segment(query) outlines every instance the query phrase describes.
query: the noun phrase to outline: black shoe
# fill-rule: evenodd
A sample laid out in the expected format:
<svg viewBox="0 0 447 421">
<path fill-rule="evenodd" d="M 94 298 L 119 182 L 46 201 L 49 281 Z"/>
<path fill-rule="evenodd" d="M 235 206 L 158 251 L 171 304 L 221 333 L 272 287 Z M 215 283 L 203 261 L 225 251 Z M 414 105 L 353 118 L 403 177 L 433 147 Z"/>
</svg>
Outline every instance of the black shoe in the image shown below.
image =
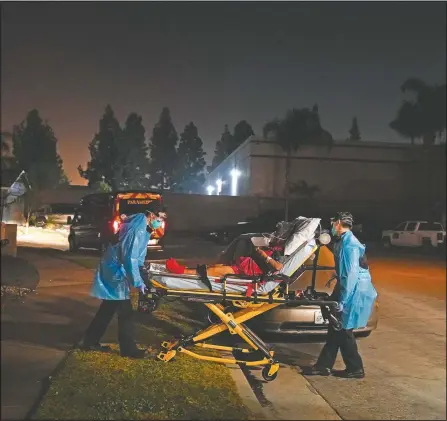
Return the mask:
<svg viewBox="0 0 447 421">
<path fill-rule="evenodd" d="M 331 375 L 331 371 L 329 368 L 325 367 L 319 367 L 315 365 L 314 366 L 308 367 L 304 367 L 302 371 L 304 375 L 311 376 L 316 375 L 325 376 L 329 376 Z"/>
<path fill-rule="evenodd" d="M 91 345 L 83 343 L 79 348 L 84 351 L 90 351 L 105 352 L 109 352 L 111 351 L 111 347 L 106 345 L 102 345 L 99 343 L 93 344 Z"/>
<path fill-rule="evenodd" d="M 124 357 L 136 359 L 144 359 L 146 356 L 146 350 L 144 349 L 137 349 L 130 353 L 121 353 L 121 356 Z"/>
<path fill-rule="evenodd" d="M 354 371 L 349 371 L 347 369 L 343 370 L 340 370 L 332 372 L 334 376 L 344 378 L 348 378 L 361 379 L 365 377 L 365 373 L 363 369 L 358 370 Z"/>
</svg>

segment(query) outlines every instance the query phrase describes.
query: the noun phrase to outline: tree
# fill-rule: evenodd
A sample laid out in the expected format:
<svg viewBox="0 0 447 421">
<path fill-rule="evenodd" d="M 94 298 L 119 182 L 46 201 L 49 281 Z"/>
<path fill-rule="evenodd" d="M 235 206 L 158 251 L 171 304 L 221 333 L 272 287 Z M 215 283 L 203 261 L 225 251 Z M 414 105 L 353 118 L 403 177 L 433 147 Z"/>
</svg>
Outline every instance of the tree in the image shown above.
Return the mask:
<svg viewBox="0 0 447 421">
<path fill-rule="evenodd" d="M 390 127 L 397 132 L 402 136 L 410 139 L 413 146 L 416 138 L 419 138 L 420 132 L 418 127 L 417 114 L 416 106 L 412 103 L 405 100 L 402 104 L 397 113 L 396 119 L 390 123 Z"/>
<path fill-rule="evenodd" d="M 101 181 L 105 181 L 114 191 L 123 186 L 124 167 L 123 156 L 126 157 L 123 139 L 123 132 L 111 106 L 107 104 L 104 114 L 99 123 L 99 130 L 90 143 L 89 148 L 91 159 L 88 163 L 85 170 L 79 165 L 78 170 L 81 176 L 88 180 L 88 185 L 92 186 Z"/>
<path fill-rule="evenodd" d="M 414 144 L 414 139 L 421 139 L 425 148 L 422 152 L 422 161 L 423 171 L 425 175 L 425 192 L 427 205 L 430 207 L 433 201 L 432 171 L 430 146 L 436 143 L 437 137 L 440 141 L 446 128 L 446 85 L 428 85 L 420 79 L 410 78 L 401 86 L 401 90 L 404 94 L 408 92 L 413 94 L 413 100 L 404 100 L 398 111 L 395 119 L 390 123 L 390 127 L 402 136 L 411 139 L 412 144 Z"/>
<path fill-rule="evenodd" d="M 210 173 L 213 170 L 228 156 L 233 144 L 233 137 L 230 132 L 227 124 L 226 124 L 220 140 L 216 142 L 214 154 L 211 167 L 208 169 Z"/>
<path fill-rule="evenodd" d="M 10 139 L 12 139 L 12 134 L 7 132 L 0 133 L 1 139 L 1 171 L 9 170 L 16 166 L 15 160 L 11 153 L 11 148 Z"/>
<path fill-rule="evenodd" d="M 63 170 L 63 162 L 57 151 L 57 140 L 52 129 L 48 123 L 42 120 L 37 110 L 33 109 L 27 115 L 25 120 L 18 125 L 14 126 L 12 138 L 13 144 L 13 154 L 17 162 L 18 167 L 27 173 L 32 188 L 37 190 L 54 188 L 62 184 L 67 184 L 68 180 Z"/>
<path fill-rule="evenodd" d="M 319 115 L 318 106 L 314 105 L 312 109 L 306 108 L 296 109 L 292 109 L 288 111 L 283 119 L 276 119 L 269 122 L 264 126 L 264 137 L 268 138 L 273 137 L 286 153 L 285 184 L 285 220 L 288 221 L 290 186 L 290 164 L 292 152 L 296 152 L 298 148 L 304 145 L 310 144 L 331 146 L 333 142 L 332 135 L 321 127 Z"/>
<path fill-rule="evenodd" d="M 402 136 L 411 139 L 413 144 L 415 139 L 422 138 L 423 144 L 429 146 L 435 143 L 437 138 L 441 137 L 443 132 L 446 128 L 446 85 L 437 85 L 431 86 L 419 79 L 411 78 L 406 81 L 401 87 L 402 93 L 411 92 L 414 97 L 412 101 L 404 100 L 398 111 L 395 119 L 390 123 L 390 127 Z"/>
<path fill-rule="evenodd" d="M 361 140 L 361 136 L 360 131 L 358 125 L 357 117 L 353 117 L 351 129 L 349 131 L 350 136 L 349 140 L 352 141 L 359 141 Z"/>
<path fill-rule="evenodd" d="M 102 180 L 97 182 L 92 186 L 95 191 L 99 193 L 107 193 L 112 191 L 112 190 L 111 186 L 107 184 L 104 180 Z"/>
<path fill-rule="evenodd" d="M 255 134 L 254 133 L 252 127 L 246 120 L 242 120 L 236 124 L 233 131 L 231 146 L 228 152 L 228 156 L 229 155 L 251 136 Z"/>
<path fill-rule="evenodd" d="M 1 133 L 1 155 L 2 157 L 10 152 L 10 147 L 6 139 L 6 138 L 8 135 L 8 133 L 4 132 L 6 133 Z"/>
<path fill-rule="evenodd" d="M 198 134 L 198 128 L 191 122 L 185 126 L 183 133 L 181 133 L 179 145 L 177 150 L 178 158 L 178 166 L 176 170 L 175 182 L 177 190 L 192 193 L 199 193 L 205 181 L 204 171 L 206 163 L 204 158 L 205 154 L 202 141 Z"/>
<path fill-rule="evenodd" d="M 132 189 L 145 188 L 149 187 L 149 171 L 148 148 L 145 137 L 145 129 L 142 123 L 142 117 L 135 113 L 130 113 L 126 121 L 123 133 L 123 152 L 122 156 L 123 160 L 123 182 L 127 187 Z"/>
<path fill-rule="evenodd" d="M 176 147 L 178 139 L 177 133 L 171 119 L 169 108 L 164 107 L 160 116 L 159 122 L 154 127 L 150 145 L 150 156 L 151 160 L 150 165 L 151 183 L 155 185 L 162 190 L 172 187 L 174 172 L 177 165 L 177 156 Z"/>
</svg>

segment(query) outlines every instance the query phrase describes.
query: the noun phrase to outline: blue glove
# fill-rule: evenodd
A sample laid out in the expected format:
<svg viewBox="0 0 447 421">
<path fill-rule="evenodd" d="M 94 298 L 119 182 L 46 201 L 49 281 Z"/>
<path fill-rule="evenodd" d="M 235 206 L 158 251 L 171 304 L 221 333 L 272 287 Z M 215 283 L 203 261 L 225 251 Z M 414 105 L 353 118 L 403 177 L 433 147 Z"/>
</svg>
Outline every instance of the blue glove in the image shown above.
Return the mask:
<svg viewBox="0 0 447 421">
<path fill-rule="evenodd" d="M 145 294 L 145 293 L 147 290 L 147 288 L 145 284 L 143 283 L 139 288 L 141 293 L 144 294 Z"/>
</svg>

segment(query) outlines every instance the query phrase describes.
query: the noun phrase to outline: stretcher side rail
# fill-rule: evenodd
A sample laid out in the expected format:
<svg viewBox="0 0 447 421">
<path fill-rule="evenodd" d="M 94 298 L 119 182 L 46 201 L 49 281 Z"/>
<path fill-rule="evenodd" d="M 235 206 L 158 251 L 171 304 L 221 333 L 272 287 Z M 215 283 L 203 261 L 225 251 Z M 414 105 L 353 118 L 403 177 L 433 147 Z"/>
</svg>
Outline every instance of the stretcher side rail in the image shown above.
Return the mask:
<svg viewBox="0 0 447 421">
<path fill-rule="evenodd" d="M 218 282 L 222 283 L 227 282 L 232 283 L 230 282 L 235 282 L 246 281 L 246 283 L 258 283 L 262 282 L 264 275 L 248 275 L 238 274 L 228 273 L 221 277 Z"/>
<path fill-rule="evenodd" d="M 270 297 L 266 295 L 256 297 L 247 297 L 232 293 L 228 293 L 225 297 L 229 300 L 240 301 L 255 302 L 256 299 L 258 302 L 267 303 L 284 304 L 288 306 L 294 307 L 314 305 L 323 306 L 327 306 L 334 309 L 338 308 L 338 302 L 316 298 L 315 299 L 309 298 L 292 297 L 288 296 L 282 297 Z M 222 299 L 222 293 L 203 292 L 183 290 L 173 290 L 167 289 L 159 291 L 159 297 L 186 297 L 207 299 L 213 302 L 218 301 Z"/>
</svg>

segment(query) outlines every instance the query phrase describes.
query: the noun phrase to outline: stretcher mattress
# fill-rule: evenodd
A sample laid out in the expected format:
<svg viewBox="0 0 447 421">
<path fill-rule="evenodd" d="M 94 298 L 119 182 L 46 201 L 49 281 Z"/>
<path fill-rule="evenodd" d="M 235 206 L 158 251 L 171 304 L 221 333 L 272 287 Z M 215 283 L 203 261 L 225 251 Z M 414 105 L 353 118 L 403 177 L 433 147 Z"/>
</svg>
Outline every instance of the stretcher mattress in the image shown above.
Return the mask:
<svg viewBox="0 0 447 421">
<path fill-rule="evenodd" d="M 175 275 L 167 272 L 165 264 L 150 263 L 146 269 L 151 279 L 162 285 L 168 289 L 191 290 L 204 290 L 208 291 L 208 287 L 198 277 L 191 275 Z M 295 252 L 286 259 L 280 273 L 291 277 L 309 257 L 313 252 L 316 246 L 316 240 L 312 239 L 302 244 Z M 228 277 L 225 288 L 226 293 L 245 293 L 251 282 L 242 280 L 236 277 L 234 278 Z M 277 287 L 280 281 L 268 281 L 257 286 L 257 293 L 262 295 L 267 294 Z M 224 285 L 219 278 L 209 277 L 214 292 L 224 292 Z"/>
</svg>

